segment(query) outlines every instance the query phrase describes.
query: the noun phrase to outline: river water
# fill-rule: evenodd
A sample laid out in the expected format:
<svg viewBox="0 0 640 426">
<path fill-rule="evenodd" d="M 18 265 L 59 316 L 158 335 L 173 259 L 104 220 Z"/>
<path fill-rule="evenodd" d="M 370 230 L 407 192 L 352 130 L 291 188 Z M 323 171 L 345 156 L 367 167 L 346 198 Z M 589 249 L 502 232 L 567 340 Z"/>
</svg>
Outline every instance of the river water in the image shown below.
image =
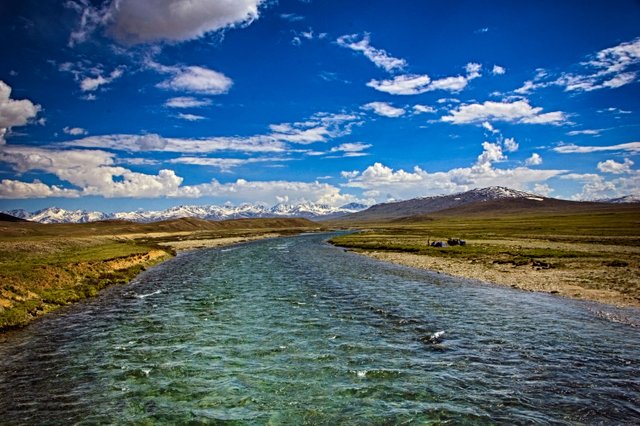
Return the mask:
<svg viewBox="0 0 640 426">
<path fill-rule="evenodd" d="M 519 291 L 379 262 L 325 244 L 326 235 L 317 234 L 261 241 L 227 248 L 202 250 L 183 254 L 142 274 L 129 285 L 109 288 L 98 297 L 62 310 L 8 335 L 0 345 L 0 424 L 188 423 L 275 424 L 497 424 L 615 424 L 640 422 L 640 313 L 546 295 Z"/>
</svg>

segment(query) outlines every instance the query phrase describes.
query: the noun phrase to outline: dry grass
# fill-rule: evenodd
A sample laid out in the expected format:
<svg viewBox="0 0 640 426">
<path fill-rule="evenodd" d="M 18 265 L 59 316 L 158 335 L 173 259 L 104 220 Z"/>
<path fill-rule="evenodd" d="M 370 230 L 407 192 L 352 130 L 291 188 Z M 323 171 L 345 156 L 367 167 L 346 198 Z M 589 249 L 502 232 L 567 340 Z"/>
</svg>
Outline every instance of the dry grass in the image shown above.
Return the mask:
<svg viewBox="0 0 640 426">
<path fill-rule="evenodd" d="M 631 213 L 627 209 L 619 212 L 547 214 L 528 215 L 524 214 L 466 218 L 460 217 L 443 217 L 422 222 L 367 224 L 369 231 L 337 237 L 332 240 L 334 244 L 351 248 L 379 259 L 530 290 L 551 292 L 566 296 L 626 306 L 640 306 L 640 215 Z M 428 241 L 446 240 L 450 237 L 467 239 L 466 247 L 433 248 L 428 245 Z"/>
</svg>

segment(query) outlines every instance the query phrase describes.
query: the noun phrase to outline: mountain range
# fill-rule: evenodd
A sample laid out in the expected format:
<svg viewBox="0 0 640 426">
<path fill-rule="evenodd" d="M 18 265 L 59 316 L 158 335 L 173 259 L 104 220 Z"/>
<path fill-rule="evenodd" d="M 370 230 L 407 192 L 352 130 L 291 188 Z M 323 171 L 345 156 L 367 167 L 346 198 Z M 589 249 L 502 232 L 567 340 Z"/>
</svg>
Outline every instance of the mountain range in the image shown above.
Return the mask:
<svg viewBox="0 0 640 426">
<path fill-rule="evenodd" d="M 230 219 L 253 218 L 287 218 L 328 219 L 335 218 L 359 211 L 369 207 L 362 204 L 352 203 L 339 207 L 333 207 L 324 204 L 306 203 L 294 205 L 280 203 L 270 208 L 262 205 L 243 204 L 239 206 L 199 205 L 181 205 L 158 211 L 146 211 L 142 210 L 127 212 L 105 213 L 97 211 L 77 210 L 68 210 L 57 207 L 51 207 L 32 212 L 21 209 L 2 212 L 16 218 L 42 223 L 83 223 L 107 220 L 121 220 L 144 223 L 181 218 L 195 218 L 220 221 Z"/>
<path fill-rule="evenodd" d="M 367 209 L 340 217 L 339 221 L 347 222 L 420 221 L 441 216 L 481 215 L 503 213 L 548 212 L 583 211 L 606 208 L 610 208 L 612 204 L 633 203 L 639 202 L 633 197 L 625 197 L 613 200 L 593 202 L 571 201 L 552 198 L 503 187 L 488 187 L 450 195 L 415 198 L 409 200 L 378 204 Z"/>
<path fill-rule="evenodd" d="M 640 203 L 640 196 L 630 196 L 594 202 L 581 202 L 556 199 L 503 187 L 489 187 L 448 195 L 415 198 L 409 200 L 377 204 L 372 206 L 355 203 L 334 207 L 325 204 L 303 203 L 295 205 L 282 203 L 271 207 L 260 205 L 245 204 L 238 206 L 220 205 L 181 205 L 158 211 L 147 211 L 141 210 L 129 212 L 105 213 L 96 211 L 76 210 L 67 210 L 56 207 L 52 207 L 33 212 L 22 210 L 13 210 L 2 212 L 16 218 L 42 223 L 82 223 L 106 220 L 121 220 L 144 223 L 181 218 L 196 218 L 217 221 L 221 220 L 247 218 L 303 218 L 317 220 L 378 221 L 399 220 L 427 215 L 470 214 L 491 211 L 513 211 L 536 210 L 559 211 L 565 209 L 582 209 L 624 203 Z"/>
</svg>

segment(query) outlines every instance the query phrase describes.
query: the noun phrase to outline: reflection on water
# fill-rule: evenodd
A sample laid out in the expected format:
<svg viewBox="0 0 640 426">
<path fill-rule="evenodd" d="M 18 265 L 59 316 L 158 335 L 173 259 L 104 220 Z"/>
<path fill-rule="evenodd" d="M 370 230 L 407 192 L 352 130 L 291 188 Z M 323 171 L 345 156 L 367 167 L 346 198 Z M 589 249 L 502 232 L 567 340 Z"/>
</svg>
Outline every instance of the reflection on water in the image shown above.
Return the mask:
<svg viewBox="0 0 640 426">
<path fill-rule="evenodd" d="M 130 285 L 108 289 L 101 296 L 43 319 L 23 330 L 10 334 L 0 346 L 0 423 L 124 423 L 150 421 L 154 423 L 214 423 L 227 420 L 247 424 L 359 424 L 451 422 L 456 423 L 616 423 L 640 421 L 640 354 L 639 311 L 623 310 L 477 283 L 373 261 L 322 243 L 326 235 L 307 235 L 298 237 L 260 241 L 230 249 L 203 250 L 182 255 L 147 272 Z"/>
</svg>

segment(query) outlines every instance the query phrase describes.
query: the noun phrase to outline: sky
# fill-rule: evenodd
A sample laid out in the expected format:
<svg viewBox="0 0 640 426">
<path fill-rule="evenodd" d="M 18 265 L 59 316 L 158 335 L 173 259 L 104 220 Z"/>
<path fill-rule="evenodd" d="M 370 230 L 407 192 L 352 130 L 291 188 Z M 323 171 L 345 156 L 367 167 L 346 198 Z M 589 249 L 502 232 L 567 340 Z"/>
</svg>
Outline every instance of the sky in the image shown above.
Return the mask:
<svg viewBox="0 0 640 426">
<path fill-rule="evenodd" d="M 0 5 L 0 37 L 3 54 L 0 63 L 0 210 L 23 208 L 30 211 L 52 206 L 108 212 L 164 208 L 181 204 L 264 204 L 313 202 L 339 206 L 353 202 L 368 204 L 458 192 L 498 185 L 563 199 L 596 200 L 640 193 L 640 1 L 414 1 L 296 0 L 1 0 Z"/>
</svg>

